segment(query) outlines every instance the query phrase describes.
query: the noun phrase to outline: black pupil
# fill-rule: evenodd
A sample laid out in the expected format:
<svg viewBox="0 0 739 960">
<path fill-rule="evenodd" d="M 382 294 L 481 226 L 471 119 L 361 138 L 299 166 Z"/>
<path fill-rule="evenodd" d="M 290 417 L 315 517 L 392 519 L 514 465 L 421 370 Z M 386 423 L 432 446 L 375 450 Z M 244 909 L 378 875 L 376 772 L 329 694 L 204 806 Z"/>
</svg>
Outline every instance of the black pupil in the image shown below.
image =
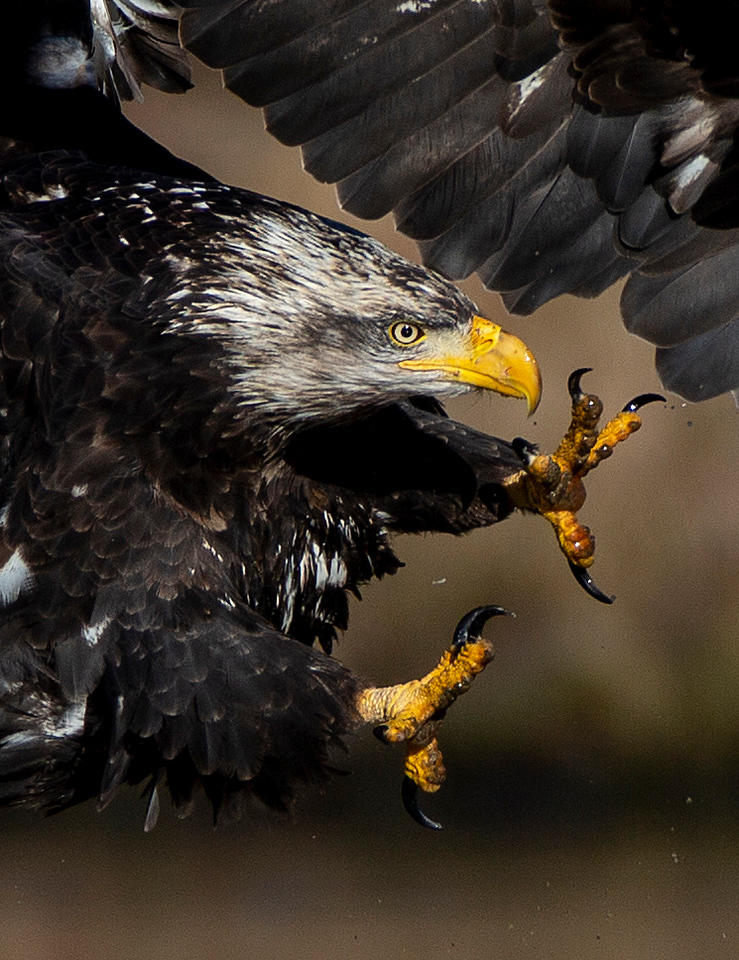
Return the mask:
<svg viewBox="0 0 739 960">
<path fill-rule="evenodd" d="M 399 329 L 399 339 L 404 340 L 409 340 L 414 338 L 415 334 L 415 329 L 412 325 L 408 324 L 403 324 Z"/>
</svg>

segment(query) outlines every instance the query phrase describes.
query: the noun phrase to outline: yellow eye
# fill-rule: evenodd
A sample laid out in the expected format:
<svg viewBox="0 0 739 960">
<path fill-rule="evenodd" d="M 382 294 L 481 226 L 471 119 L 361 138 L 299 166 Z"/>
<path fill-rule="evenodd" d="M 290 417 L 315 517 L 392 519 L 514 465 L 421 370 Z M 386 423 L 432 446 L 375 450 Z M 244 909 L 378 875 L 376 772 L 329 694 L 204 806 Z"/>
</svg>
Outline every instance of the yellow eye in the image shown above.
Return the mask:
<svg viewBox="0 0 739 960">
<path fill-rule="evenodd" d="M 389 329 L 389 334 L 391 338 L 396 344 L 404 346 L 414 343 L 421 339 L 424 335 L 424 331 L 418 325 L 405 321 L 400 321 L 392 325 Z"/>
</svg>

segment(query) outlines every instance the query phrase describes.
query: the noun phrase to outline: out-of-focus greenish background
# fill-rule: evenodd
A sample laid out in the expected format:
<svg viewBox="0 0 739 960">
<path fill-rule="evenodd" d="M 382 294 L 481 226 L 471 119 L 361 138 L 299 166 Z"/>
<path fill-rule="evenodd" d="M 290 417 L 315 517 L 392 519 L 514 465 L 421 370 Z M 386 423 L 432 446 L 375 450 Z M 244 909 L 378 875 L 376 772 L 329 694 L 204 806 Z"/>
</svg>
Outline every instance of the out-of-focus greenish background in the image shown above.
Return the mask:
<svg viewBox="0 0 739 960">
<path fill-rule="evenodd" d="M 590 478 L 584 515 L 598 534 L 596 581 L 619 598 L 611 608 L 595 603 L 577 588 L 543 520 L 521 517 L 461 539 L 438 536 L 402 540 L 396 545 L 407 566 L 395 577 L 368 587 L 336 654 L 352 668 L 383 683 L 407 679 L 432 665 L 461 614 L 478 603 L 497 602 L 517 611 L 517 619 L 493 622 L 497 659 L 450 714 L 442 734 L 450 779 L 424 809 L 446 824 L 442 834 L 423 831 L 408 820 L 399 803 L 401 754 L 382 747 L 367 731 L 353 738 L 343 764 L 353 772 L 300 804 L 292 821 L 264 815 L 213 832 L 205 809 L 179 824 L 165 808 L 155 833 L 142 835 L 144 805 L 130 789 L 100 816 L 91 805 L 47 820 L 22 812 L 2 813 L 0 897 L 2 955 L 17 960 L 174 960 L 178 958 L 495 958 L 499 960 L 708 960 L 739 957 L 739 697 L 739 564 L 739 415 L 730 397 L 691 407 L 673 397 L 645 410 L 645 427 Z M 543 368 L 545 390 L 541 409 L 527 422 L 521 405 L 486 396 L 455 403 L 453 415 L 504 438 L 522 434 L 546 449 L 556 443 L 569 417 L 565 378 L 574 367 L 594 367 L 585 381 L 614 413 L 634 394 L 659 389 L 649 346 L 625 334 L 617 315 L 618 290 L 592 303 L 563 298 L 534 316 L 505 321 L 533 347 Z M 261 117 L 219 89 L 217 79 L 198 72 L 199 87 L 182 99 L 152 95 L 128 114 L 169 147 L 222 179 L 337 217 L 333 191 L 302 174 L 298 153 L 275 144 L 263 131 Z M 473 281 L 464 286 L 488 317 L 504 318 L 498 298 Z M 411 258 L 415 249 L 385 221 L 364 227 Z"/>
</svg>

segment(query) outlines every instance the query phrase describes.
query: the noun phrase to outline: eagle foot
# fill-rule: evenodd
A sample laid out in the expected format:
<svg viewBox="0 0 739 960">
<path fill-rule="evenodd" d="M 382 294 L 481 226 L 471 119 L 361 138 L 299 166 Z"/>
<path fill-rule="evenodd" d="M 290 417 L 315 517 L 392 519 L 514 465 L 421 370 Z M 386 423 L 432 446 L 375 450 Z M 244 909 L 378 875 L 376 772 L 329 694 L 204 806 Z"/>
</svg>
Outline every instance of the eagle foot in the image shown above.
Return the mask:
<svg viewBox="0 0 739 960">
<path fill-rule="evenodd" d="M 534 448 L 520 437 L 513 441 L 514 448 L 523 461 L 524 469 L 512 477 L 508 484 L 514 503 L 521 508 L 537 512 L 553 526 L 559 544 L 576 579 L 590 595 L 604 603 L 612 603 L 614 598 L 602 592 L 593 581 L 587 569 L 594 561 L 595 538 L 589 529 L 578 521 L 577 514 L 586 498 L 583 478 L 601 462 L 609 457 L 617 444 L 625 440 L 642 425 L 638 410 L 647 403 L 665 400 L 661 395 L 649 393 L 638 396 L 625 405 L 619 413 L 599 429 L 599 424 L 603 409 L 602 403 L 596 395 L 584 393 L 580 386 L 581 377 L 592 368 L 582 368 L 573 372 L 568 379 L 568 391 L 572 400 L 571 420 L 567 431 L 554 453 L 540 456 Z"/>
<path fill-rule="evenodd" d="M 360 692 L 357 701 L 357 710 L 364 721 L 375 724 L 374 733 L 384 743 L 405 743 L 406 751 L 402 796 L 404 807 L 417 822 L 432 829 L 441 829 L 441 825 L 427 817 L 419 808 L 417 800 L 418 788 L 427 793 L 436 792 L 444 782 L 446 774 L 437 734 L 447 710 L 460 695 L 468 690 L 474 678 L 493 658 L 493 645 L 481 636 L 483 625 L 493 616 L 511 613 L 499 606 L 481 606 L 467 613 L 457 625 L 451 646 L 445 650 L 436 667 L 423 678 L 388 687 L 369 687 Z"/>
</svg>

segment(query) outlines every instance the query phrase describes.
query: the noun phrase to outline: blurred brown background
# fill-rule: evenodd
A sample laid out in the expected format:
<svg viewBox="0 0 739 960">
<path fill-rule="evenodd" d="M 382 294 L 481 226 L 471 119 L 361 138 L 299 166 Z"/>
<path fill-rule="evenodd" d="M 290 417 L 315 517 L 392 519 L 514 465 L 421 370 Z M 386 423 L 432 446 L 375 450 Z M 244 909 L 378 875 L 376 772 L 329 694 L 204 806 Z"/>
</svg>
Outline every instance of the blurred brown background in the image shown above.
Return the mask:
<svg viewBox="0 0 739 960">
<path fill-rule="evenodd" d="M 399 803 L 401 755 L 379 745 L 367 731 L 353 739 L 345 764 L 353 772 L 301 804 L 292 822 L 255 812 L 253 820 L 212 831 L 205 809 L 180 824 L 165 810 L 153 835 L 140 832 L 145 808 L 134 791 L 124 792 L 102 816 L 89 806 L 48 820 L 21 813 L 3 813 L 1 898 L 3 955 L 18 960 L 128 958 L 355 958 L 403 957 L 586 960 L 690 960 L 739 957 L 739 865 L 737 811 L 739 772 L 738 515 L 739 415 L 731 397 L 692 407 L 673 397 L 645 410 L 645 428 L 590 478 L 584 515 L 599 537 L 595 580 L 619 598 L 611 608 L 595 603 L 577 588 L 543 520 L 520 517 L 460 540 L 442 536 L 403 540 L 397 548 L 408 566 L 395 577 L 369 587 L 336 654 L 352 668 L 383 683 L 405 679 L 432 665 L 461 614 L 478 603 L 497 602 L 517 611 L 517 620 L 492 623 L 498 657 L 468 696 L 453 708 L 442 735 L 450 780 L 424 808 L 446 825 L 441 835 L 423 831 L 407 819 Z M 585 381 L 615 413 L 634 394 L 659 389 L 649 346 L 625 334 L 617 316 L 618 290 L 592 303 L 564 298 L 533 317 L 506 321 L 537 353 L 545 378 L 544 400 L 533 421 L 525 421 L 521 405 L 483 396 L 456 403 L 453 415 L 508 439 L 519 433 L 549 449 L 567 424 L 566 376 L 577 366 L 595 368 Z M 263 131 L 261 117 L 219 90 L 216 77 L 198 74 L 199 87 L 182 99 L 149 94 L 129 115 L 173 150 L 225 180 L 337 217 L 333 191 L 301 173 L 298 153 L 275 144 Z M 385 221 L 363 227 L 411 258 L 415 249 Z M 498 298 L 472 281 L 464 287 L 493 320 L 504 317 Z"/>
</svg>

